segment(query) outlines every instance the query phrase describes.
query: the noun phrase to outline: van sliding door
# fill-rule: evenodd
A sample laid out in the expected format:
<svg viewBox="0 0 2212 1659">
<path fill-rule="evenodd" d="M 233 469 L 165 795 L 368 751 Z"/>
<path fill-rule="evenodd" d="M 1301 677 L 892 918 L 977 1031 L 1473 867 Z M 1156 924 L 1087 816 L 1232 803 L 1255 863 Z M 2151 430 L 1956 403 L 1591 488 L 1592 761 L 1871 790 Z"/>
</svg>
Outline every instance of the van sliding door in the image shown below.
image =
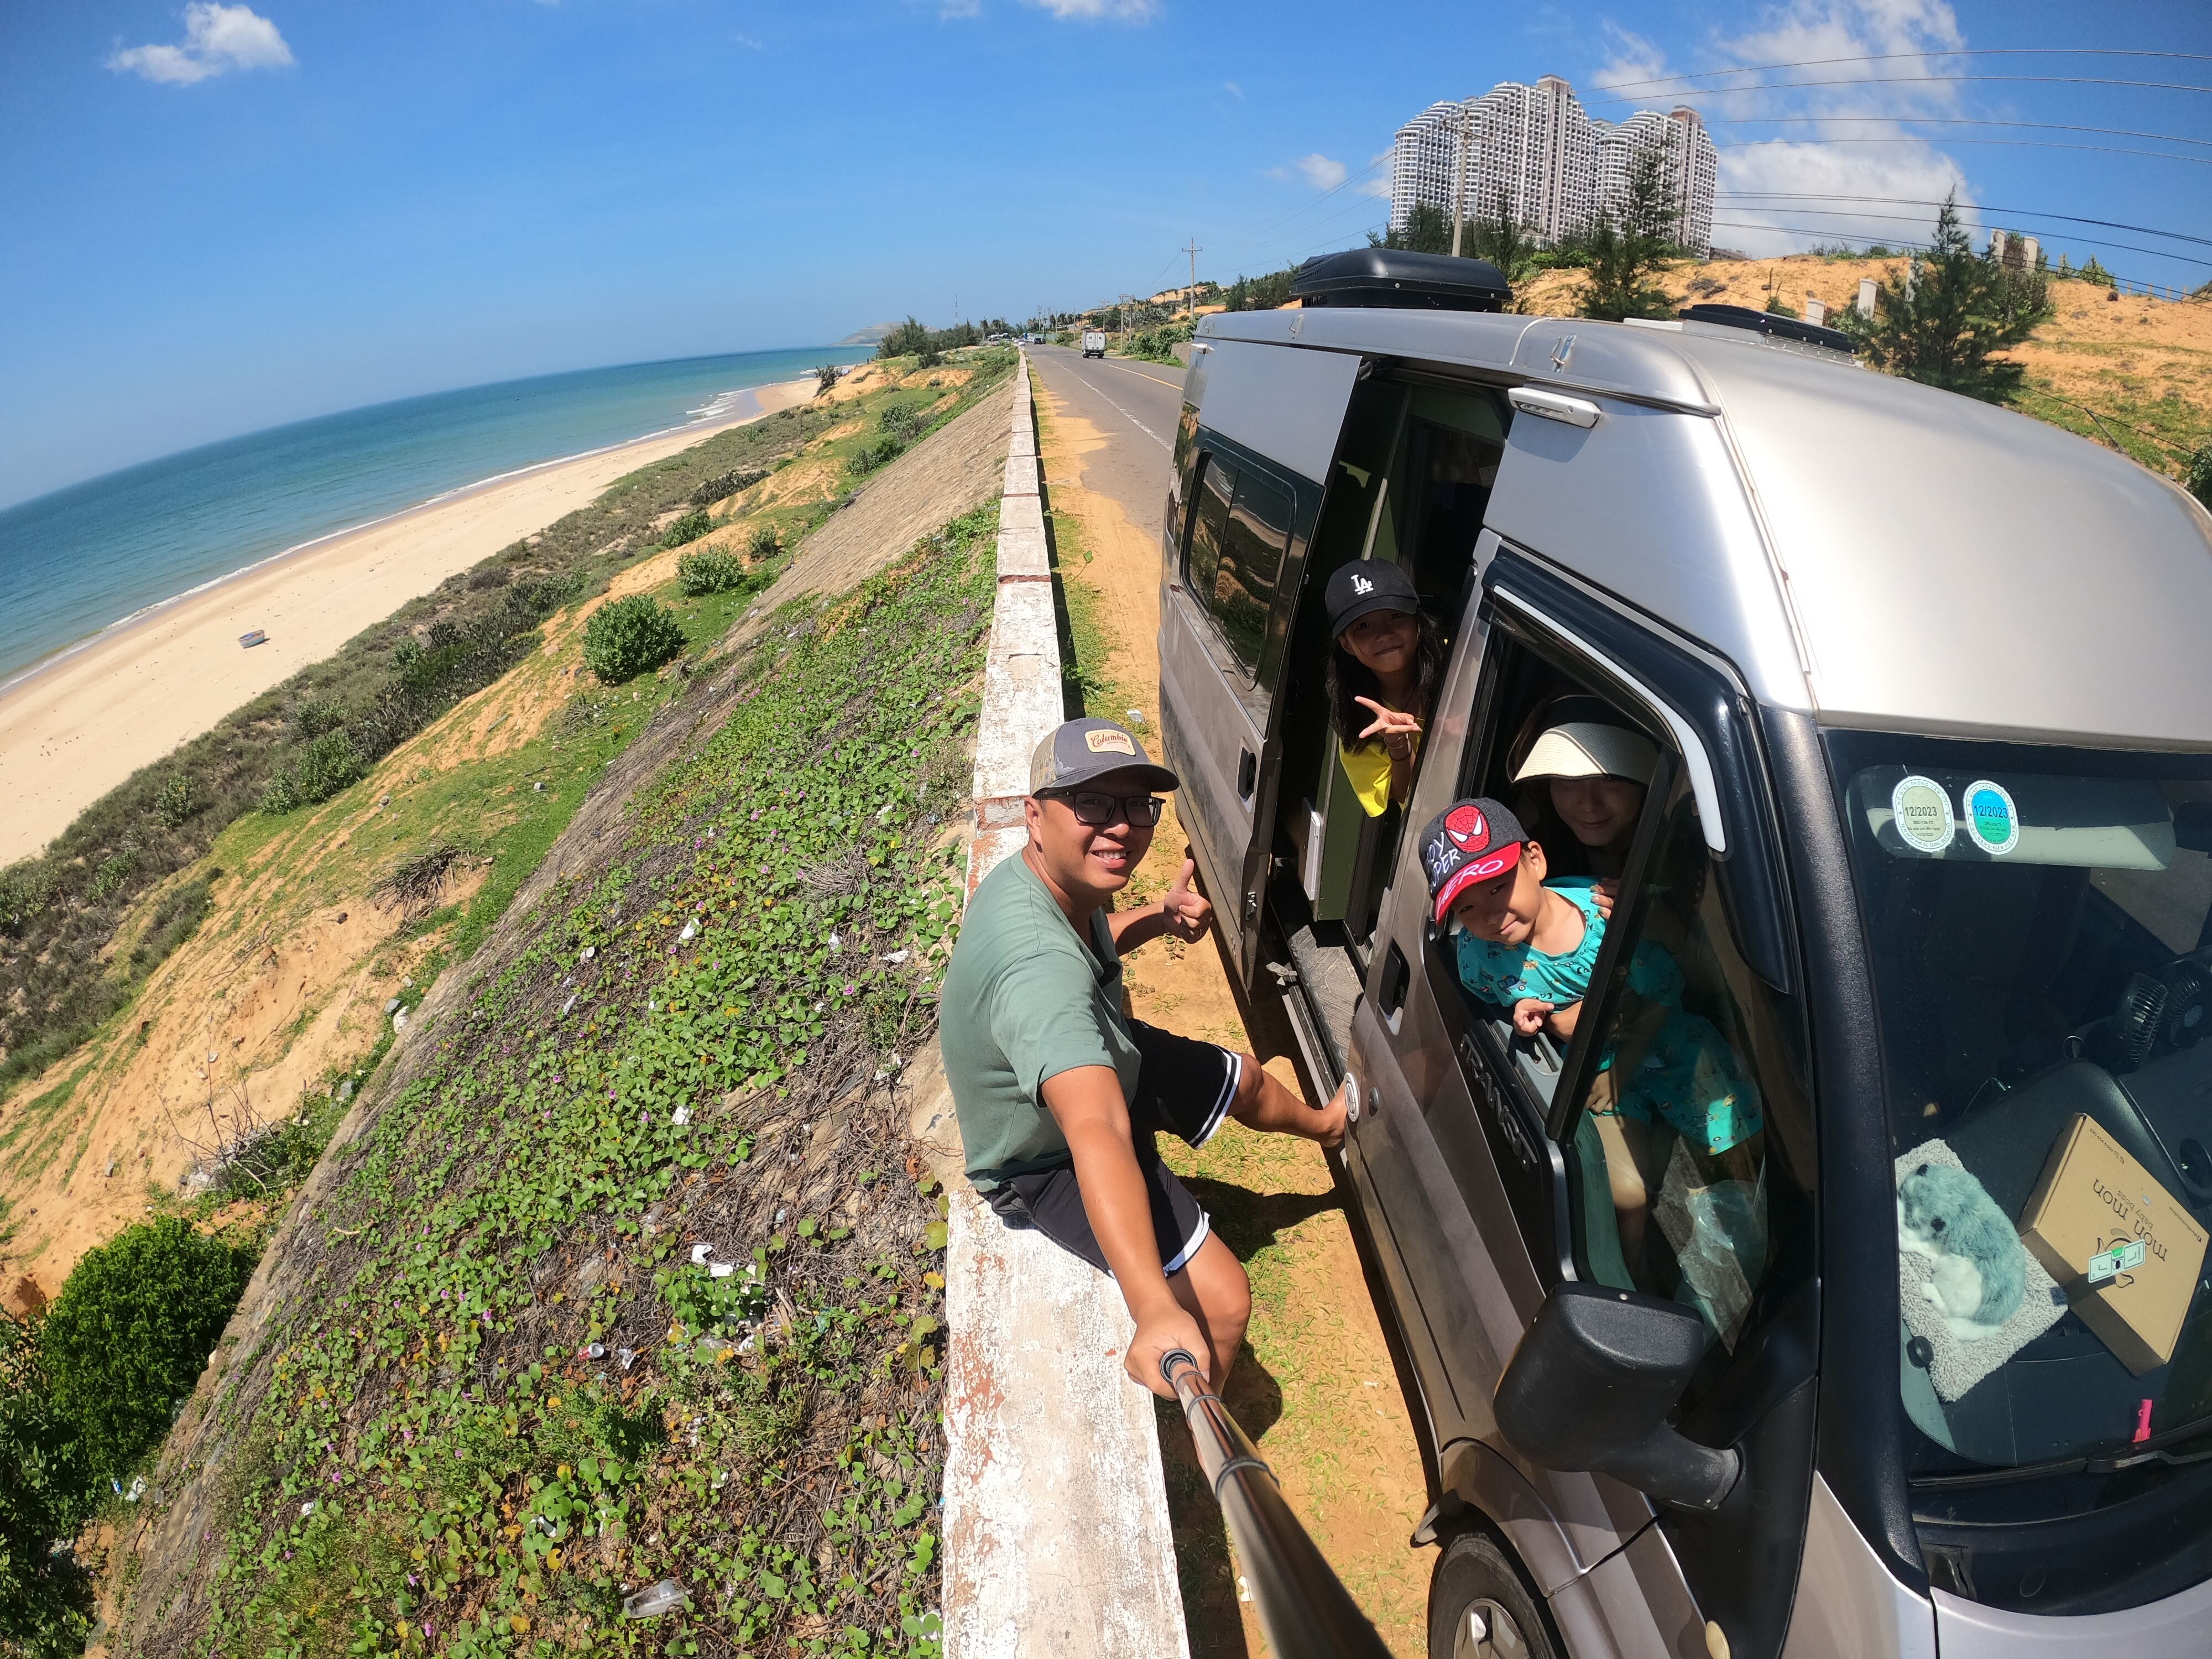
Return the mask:
<svg viewBox="0 0 2212 1659">
<path fill-rule="evenodd" d="M 1273 729 L 1289 621 L 1326 474 L 1358 365 L 1356 357 L 1224 340 L 1209 347 L 1178 550 L 1171 554 L 1163 586 L 1158 641 L 1164 751 L 1184 781 L 1176 803 L 1239 978 L 1248 982 L 1256 958 L 1259 916 L 1272 832 L 1279 744 Z"/>
</svg>

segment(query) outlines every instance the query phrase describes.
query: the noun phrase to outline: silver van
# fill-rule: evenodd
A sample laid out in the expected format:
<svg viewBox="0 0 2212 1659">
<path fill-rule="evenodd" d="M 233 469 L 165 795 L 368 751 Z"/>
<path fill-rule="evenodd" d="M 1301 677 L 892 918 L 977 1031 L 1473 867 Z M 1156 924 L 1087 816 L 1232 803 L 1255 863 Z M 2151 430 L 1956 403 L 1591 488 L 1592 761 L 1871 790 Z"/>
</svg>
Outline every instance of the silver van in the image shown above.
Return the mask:
<svg viewBox="0 0 2212 1659">
<path fill-rule="evenodd" d="M 1826 332 L 1740 316 L 1627 326 L 1498 313 L 1468 270 L 1376 251 L 1307 270 L 1305 309 L 1209 316 L 1200 325 L 1175 449 L 1158 634 L 1164 745 L 1227 958 L 1255 1014 L 1279 1000 L 1316 1088 L 1350 1079 L 1358 1115 L 1338 1170 L 1428 1468 L 1431 1656 L 2212 1654 L 2212 520 L 2191 498 L 2122 457 L 2013 413 L 1864 370 Z M 1462 991 L 1416 854 L 1419 826 L 1461 797 L 1529 798 L 1512 775 L 1551 710 L 1598 710 L 1656 749 L 1587 1000 L 1570 1042 L 1529 1036 Z M 1405 566 L 1449 652 L 1407 801 L 1370 817 L 1346 781 L 1324 696 L 1327 577 L 1361 556 Z M 1754 1109 L 1758 1133 L 1723 1149 L 1656 1115 L 1632 1173 L 1600 1123 L 1654 1066 L 1656 1004 L 1629 969 L 1647 946 L 1680 969 L 1673 1008 L 1702 1035 L 1678 1069 L 1717 1068 Z M 2103 1203 L 2092 1261 L 2069 1242 Z"/>
</svg>

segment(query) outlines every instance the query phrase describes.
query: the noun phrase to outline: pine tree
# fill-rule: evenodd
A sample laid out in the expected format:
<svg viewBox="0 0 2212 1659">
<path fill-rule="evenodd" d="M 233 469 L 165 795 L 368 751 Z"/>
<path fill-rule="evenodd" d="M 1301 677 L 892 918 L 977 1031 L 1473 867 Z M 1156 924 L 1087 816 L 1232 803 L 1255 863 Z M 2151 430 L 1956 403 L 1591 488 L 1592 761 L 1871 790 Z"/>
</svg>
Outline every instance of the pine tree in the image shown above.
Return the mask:
<svg viewBox="0 0 2212 1659">
<path fill-rule="evenodd" d="M 1868 360 L 1890 373 L 1987 401 L 2005 402 L 2017 391 L 2025 375 L 2021 366 L 1996 359 L 1994 355 L 2022 343 L 2050 313 L 2047 278 L 2040 272 L 2008 271 L 1997 261 L 1975 254 L 1950 198 L 1939 211 L 1933 243 L 1925 253 L 1915 256 L 1905 272 L 1887 283 L 1876 320 L 1868 325 L 1847 313 L 1842 320 L 1861 338 Z"/>
<path fill-rule="evenodd" d="M 1452 246 L 1452 216 L 1441 206 L 1423 203 L 1413 205 L 1403 228 L 1393 228 L 1379 239 L 1371 231 L 1367 237 L 1370 246 L 1397 250 L 1449 254 Z"/>
<path fill-rule="evenodd" d="M 1656 145 L 1645 145 L 1632 157 L 1626 196 L 1619 206 L 1604 210 L 1589 240 L 1590 281 L 1583 301 L 1582 315 L 1615 322 L 1628 318 L 1662 318 L 1673 315 L 1675 302 L 1654 280 L 1675 250 L 1670 233 L 1676 210 L 1662 153 Z"/>
<path fill-rule="evenodd" d="M 1491 262 L 1511 285 L 1524 280 L 1533 269 L 1537 248 L 1535 240 L 1514 211 L 1506 192 L 1502 188 L 1498 193 L 1492 216 L 1471 223 L 1466 244 L 1476 257 Z"/>
</svg>

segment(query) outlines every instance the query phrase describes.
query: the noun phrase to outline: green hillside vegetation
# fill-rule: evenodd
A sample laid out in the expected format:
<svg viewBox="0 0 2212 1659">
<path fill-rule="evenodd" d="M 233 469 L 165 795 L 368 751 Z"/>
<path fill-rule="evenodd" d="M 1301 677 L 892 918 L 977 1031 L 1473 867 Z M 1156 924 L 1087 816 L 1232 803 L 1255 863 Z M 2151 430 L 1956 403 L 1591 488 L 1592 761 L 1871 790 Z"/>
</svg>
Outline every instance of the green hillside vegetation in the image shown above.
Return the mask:
<svg viewBox="0 0 2212 1659">
<path fill-rule="evenodd" d="M 910 1175 L 888 1082 L 934 1028 L 933 989 L 954 934 L 962 879 L 957 814 L 990 617 L 996 507 L 974 512 L 845 600 L 798 600 L 766 623 L 735 665 L 736 713 L 633 799 L 620 845 L 541 897 L 516 943 L 426 1024 L 402 1083 L 331 1166 L 315 1211 L 295 1220 L 296 1282 L 228 1371 L 197 1455 L 220 1439 L 222 1499 L 176 1603 L 126 1610 L 121 1651 L 329 1653 L 935 1653 L 942 1206 Z M 669 1612 L 625 1619 L 624 1604 L 667 1580 Z"/>
<path fill-rule="evenodd" d="M 811 404 L 718 435 L 618 480 L 591 503 L 409 603 L 327 658 L 227 716 L 216 728 L 137 775 L 85 811 L 43 855 L 0 869 L 0 1089 L 49 1067 L 123 1008 L 160 959 L 153 947 L 178 943 L 190 930 L 155 930 L 140 949 L 110 963 L 105 952 L 140 900 L 205 854 L 219 832 L 246 812 L 295 811 L 338 796 L 386 754 L 466 696 L 493 683 L 537 647 L 541 625 L 564 608 L 601 591 L 622 562 L 663 545 L 671 514 L 685 527 L 680 510 L 759 482 L 842 422 L 915 397 L 895 392 L 858 402 Z M 780 506 L 757 516 L 754 557 L 766 532 L 789 547 L 833 507 L 822 502 Z M 973 374 L 937 417 L 949 417 L 1005 376 L 1014 354 L 1003 350 L 970 354 Z M 841 461 L 866 443 L 848 437 L 825 446 Z"/>
</svg>

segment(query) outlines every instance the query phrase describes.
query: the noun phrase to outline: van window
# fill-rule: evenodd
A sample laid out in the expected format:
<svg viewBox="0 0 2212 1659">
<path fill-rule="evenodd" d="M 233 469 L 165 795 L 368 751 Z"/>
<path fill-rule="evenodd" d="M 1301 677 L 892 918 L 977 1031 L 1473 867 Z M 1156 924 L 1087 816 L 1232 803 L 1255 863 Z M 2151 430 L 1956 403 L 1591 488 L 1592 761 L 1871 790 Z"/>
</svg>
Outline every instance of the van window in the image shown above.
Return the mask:
<svg viewBox="0 0 2212 1659">
<path fill-rule="evenodd" d="M 1222 544 L 1210 608 L 1237 663 L 1249 676 L 1257 670 L 1290 532 L 1293 502 L 1286 492 L 1248 470 L 1238 477 Z"/>
<path fill-rule="evenodd" d="M 1937 1476 L 2109 1452 L 2189 1431 L 2212 1415 L 2212 1294 L 2205 1291 L 2212 1216 L 2212 763 L 2203 757 L 1852 732 L 1830 739 L 1872 969 L 1896 1164 L 1902 1400 L 1922 1438 L 1907 1450 L 1912 1474 Z"/>
<path fill-rule="evenodd" d="M 1578 1271 L 1591 1280 L 1669 1297 L 1698 1311 L 1723 1350 L 1738 1346 L 1778 1260 L 1777 1208 L 1792 1206 L 1797 1188 L 1770 1170 L 1769 1115 L 1777 1110 L 1802 1121 L 1807 1112 L 1794 1014 L 1745 963 L 1728 924 L 1688 782 L 1676 780 L 1634 890 L 1621 895 L 1607 930 L 1624 932 L 1608 984 L 1593 987 L 1583 1008 L 1595 1057 L 1566 1139 L 1571 1223 Z"/>
<path fill-rule="evenodd" d="M 1187 591 L 1210 607 L 1224 545 L 1227 538 L 1231 504 L 1237 484 L 1237 471 L 1218 456 L 1209 453 L 1201 458 L 1196 508 L 1193 519 L 1184 575 Z"/>
<path fill-rule="evenodd" d="M 1582 1279 L 1669 1297 L 1698 1312 L 1715 1340 L 1708 1378 L 1813 1267 L 1809 1093 L 1801 1011 L 1748 969 L 1729 922 L 1685 770 L 1664 732 L 1600 696 L 1565 663 L 1495 622 L 1456 793 L 1494 798 L 1510 807 L 1546 860 L 1545 884 L 1576 906 L 1603 954 L 1583 964 L 1592 979 L 1564 1030 L 1516 1034 L 1509 1006 L 1486 1001 L 1462 982 L 1461 947 L 1449 924 L 1433 928 L 1428 969 L 1438 1000 L 1490 1031 L 1491 1042 L 1458 1044 L 1462 1067 L 1508 1063 L 1490 1084 L 1471 1077 L 1471 1091 L 1513 1107 L 1531 1153 L 1547 1121 L 1560 1127 L 1574 1269 Z M 1650 787 L 1627 782 L 1612 793 L 1615 819 L 1601 823 L 1573 785 L 1539 775 L 1515 781 L 1546 731 L 1583 722 L 1641 734 L 1657 757 Z M 1508 1191 L 1516 1188 L 1508 1161 L 1523 1162 L 1513 1123 L 1502 1115 Z M 1558 1097 L 1562 1085 L 1577 1078 L 1574 1099 Z"/>
</svg>

